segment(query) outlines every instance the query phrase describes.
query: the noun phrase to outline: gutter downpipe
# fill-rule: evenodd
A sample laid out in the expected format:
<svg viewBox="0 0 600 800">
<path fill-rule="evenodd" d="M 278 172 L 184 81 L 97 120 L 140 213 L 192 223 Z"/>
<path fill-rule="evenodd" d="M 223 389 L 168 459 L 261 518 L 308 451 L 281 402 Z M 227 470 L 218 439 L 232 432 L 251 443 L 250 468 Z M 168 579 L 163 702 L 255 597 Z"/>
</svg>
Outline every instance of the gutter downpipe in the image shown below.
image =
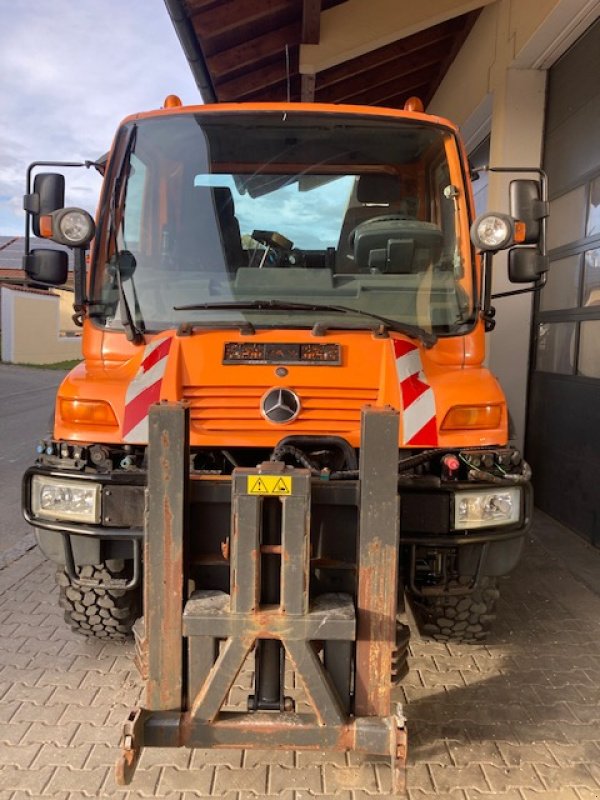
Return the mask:
<svg viewBox="0 0 600 800">
<path fill-rule="evenodd" d="M 205 103 L 217 103 L 218 100 L 214 86 L 195 32 L 189 18 L 184 13 L 182 0 L 164 0 L 167 11 L 171 19 L 184 53 L 187 59 L 194 78 L 200 92 L 202 99 Z"/>
</svg>

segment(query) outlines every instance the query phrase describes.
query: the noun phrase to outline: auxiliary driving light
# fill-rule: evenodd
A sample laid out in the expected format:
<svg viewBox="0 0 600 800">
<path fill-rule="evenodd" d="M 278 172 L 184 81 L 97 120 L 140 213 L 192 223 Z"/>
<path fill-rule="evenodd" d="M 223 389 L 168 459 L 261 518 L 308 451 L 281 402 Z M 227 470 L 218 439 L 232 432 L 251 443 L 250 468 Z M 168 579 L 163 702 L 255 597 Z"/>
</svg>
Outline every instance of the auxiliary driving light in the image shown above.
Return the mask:
<svg viewBox="0 0 600 800">
<path fill-rule="evenodd" d="M 101 484 L 86 481 L 66 480 L 59 478 L 34 475 L 31 482 L 31 508 L 34 516 L 45 519 L 95 523 L 100 522 L 100 500 Z"/>
<path fill-rule="evenodd" d="M 497 491 L 487 491 L 483 492 L 473 491 L 456 492 L 454 498 L 455 505 L 454 516 L 454 529 L 458 530 L 491 527 L 517 523 L 520 517 L 521 493 L 519 487 L 511 487 Z"/>
<path fill-rule="evenodd" d="M 83 247 L 89 243 L 95 234 L 95 224 L 89 213 L 83 209 L 71 207 L 56 210 L 49 215 L 40 217 L 40 226 L 44 236 L 64 245 L 72 247 Z"/>
<path fill-rule="evenodd" d="M 471 227 L 471 238 L 476 247 L 480 250 L 485 251 L 496 251 L 504 249 L 513 243 L 515 231 L 514 228 L 514 221 L 510 216 L 499 213 L 487 213 L 478 217 L 473 223 Z"/>
</svg>

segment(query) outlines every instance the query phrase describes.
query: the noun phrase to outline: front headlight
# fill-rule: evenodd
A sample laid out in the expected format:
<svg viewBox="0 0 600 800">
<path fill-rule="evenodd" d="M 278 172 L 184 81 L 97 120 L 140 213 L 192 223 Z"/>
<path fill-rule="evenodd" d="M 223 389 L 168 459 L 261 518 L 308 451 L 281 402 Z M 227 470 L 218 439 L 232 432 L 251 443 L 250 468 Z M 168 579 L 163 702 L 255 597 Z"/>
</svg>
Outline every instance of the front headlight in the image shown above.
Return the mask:
<svg viewBox="0 0 600 800">
<path fill-rule="evenodd" d="M 100 522 L 100 500 L 101 484 L 86 481 L 68 480 L 55 477 L 47 477 L 40 475 L 34 475 L 31 484 L 31 505 L 33 516 L 46 519 L 94 523 Z"/>
<path fill-rule="evenodd" d="M 457 492 L 455 496 L 454 529 L 458 530 L 500 526 L 516 523 L 520 519 L 521 493 L 519 487 L 512 487 L 500 490 L 480 492 L 476 491 Z"/>
</svg>

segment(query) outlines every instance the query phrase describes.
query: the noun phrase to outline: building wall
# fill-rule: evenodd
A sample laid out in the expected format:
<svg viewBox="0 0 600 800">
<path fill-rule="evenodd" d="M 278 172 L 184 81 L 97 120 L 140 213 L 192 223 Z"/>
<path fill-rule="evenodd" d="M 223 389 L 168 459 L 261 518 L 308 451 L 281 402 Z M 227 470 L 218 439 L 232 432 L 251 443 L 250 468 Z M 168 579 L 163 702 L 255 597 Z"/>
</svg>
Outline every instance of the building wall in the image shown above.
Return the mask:
<svg viewBox="0 0 600 800">
<path fill-rule="evenodd" d="M 61 334 L 78 335 L 81 329 L 73 322 L 73 292 L 59 289 L 55 289 L 54 292 L 59 298 L 59 330 Z"/>
<path fill-rule="evenodd" d="M 34 364 L 47 364 L 74 359 L 81 358 L 81 336 L 61 332 L 61 322 L 60 299 L 57 295 L 48 293 L 41 294 L 9 288 L 5 286 L 1 288 L 2 321 L 2 361 L 13 363 Z"/>
</svg>

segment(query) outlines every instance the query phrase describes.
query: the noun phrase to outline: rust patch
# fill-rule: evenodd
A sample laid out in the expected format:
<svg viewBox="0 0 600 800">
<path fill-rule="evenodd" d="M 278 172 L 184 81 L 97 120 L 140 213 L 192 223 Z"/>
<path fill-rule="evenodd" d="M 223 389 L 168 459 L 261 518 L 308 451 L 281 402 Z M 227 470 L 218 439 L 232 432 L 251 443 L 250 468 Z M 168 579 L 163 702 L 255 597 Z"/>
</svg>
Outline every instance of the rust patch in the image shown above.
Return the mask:
<svg viewBox="0 0 600 800">
<path fill-rule="evenodd" d="M 189 712 L 181 715 L 179 729 L 179 746 L 222 748 L 264 749 L 268 745 L 269 749 L 284 750 L 301 750 L 318 751 L 324 749 L 318 740 L 313 742 L 295 742 L 291 744 L 284 738 L 294 731 L 313 731 L 318 736 L 320 726 L 313 723 L 308 723 L 296 714 L 287 713 L 273 714 L 241 714 L 232 719 L 225 716 L 217 719 L 211 723 L 198 723 Z M 336 727 L 337 735 L 335 741 L 327 743 L 327 749 L 333 751 L 346 751 L 355 749 L 356 733 L 354 721 Z M 202 731 L 208 728 L 212 730 L 210 746 L 202 735 Z M 239 733 L 233 745 L 228 739 L 227 734 L 235 729 Z M 239 735 L 249 737 L 241 741 Z"/>
<path fill-rule="evenodd" d="M 230 558 L 230 542 L 228 536 L 225 541 L 221 542 L 221 551 L 223 558 L 228 562 Z"/>
<path fill-rule="evenodd" d="M 396 596 L 391 587 L 395 573 L 395 555 L 389 547 L 383 546 L 380 538 L 374 538 L 368 547 L 359 566 L 358 617 L 358 634 L 356 656 L 356 714 L 362 716 L 386 716 L 390 709 L 390 670 L 392 650 L 395 638 Z"/>
</svg>

